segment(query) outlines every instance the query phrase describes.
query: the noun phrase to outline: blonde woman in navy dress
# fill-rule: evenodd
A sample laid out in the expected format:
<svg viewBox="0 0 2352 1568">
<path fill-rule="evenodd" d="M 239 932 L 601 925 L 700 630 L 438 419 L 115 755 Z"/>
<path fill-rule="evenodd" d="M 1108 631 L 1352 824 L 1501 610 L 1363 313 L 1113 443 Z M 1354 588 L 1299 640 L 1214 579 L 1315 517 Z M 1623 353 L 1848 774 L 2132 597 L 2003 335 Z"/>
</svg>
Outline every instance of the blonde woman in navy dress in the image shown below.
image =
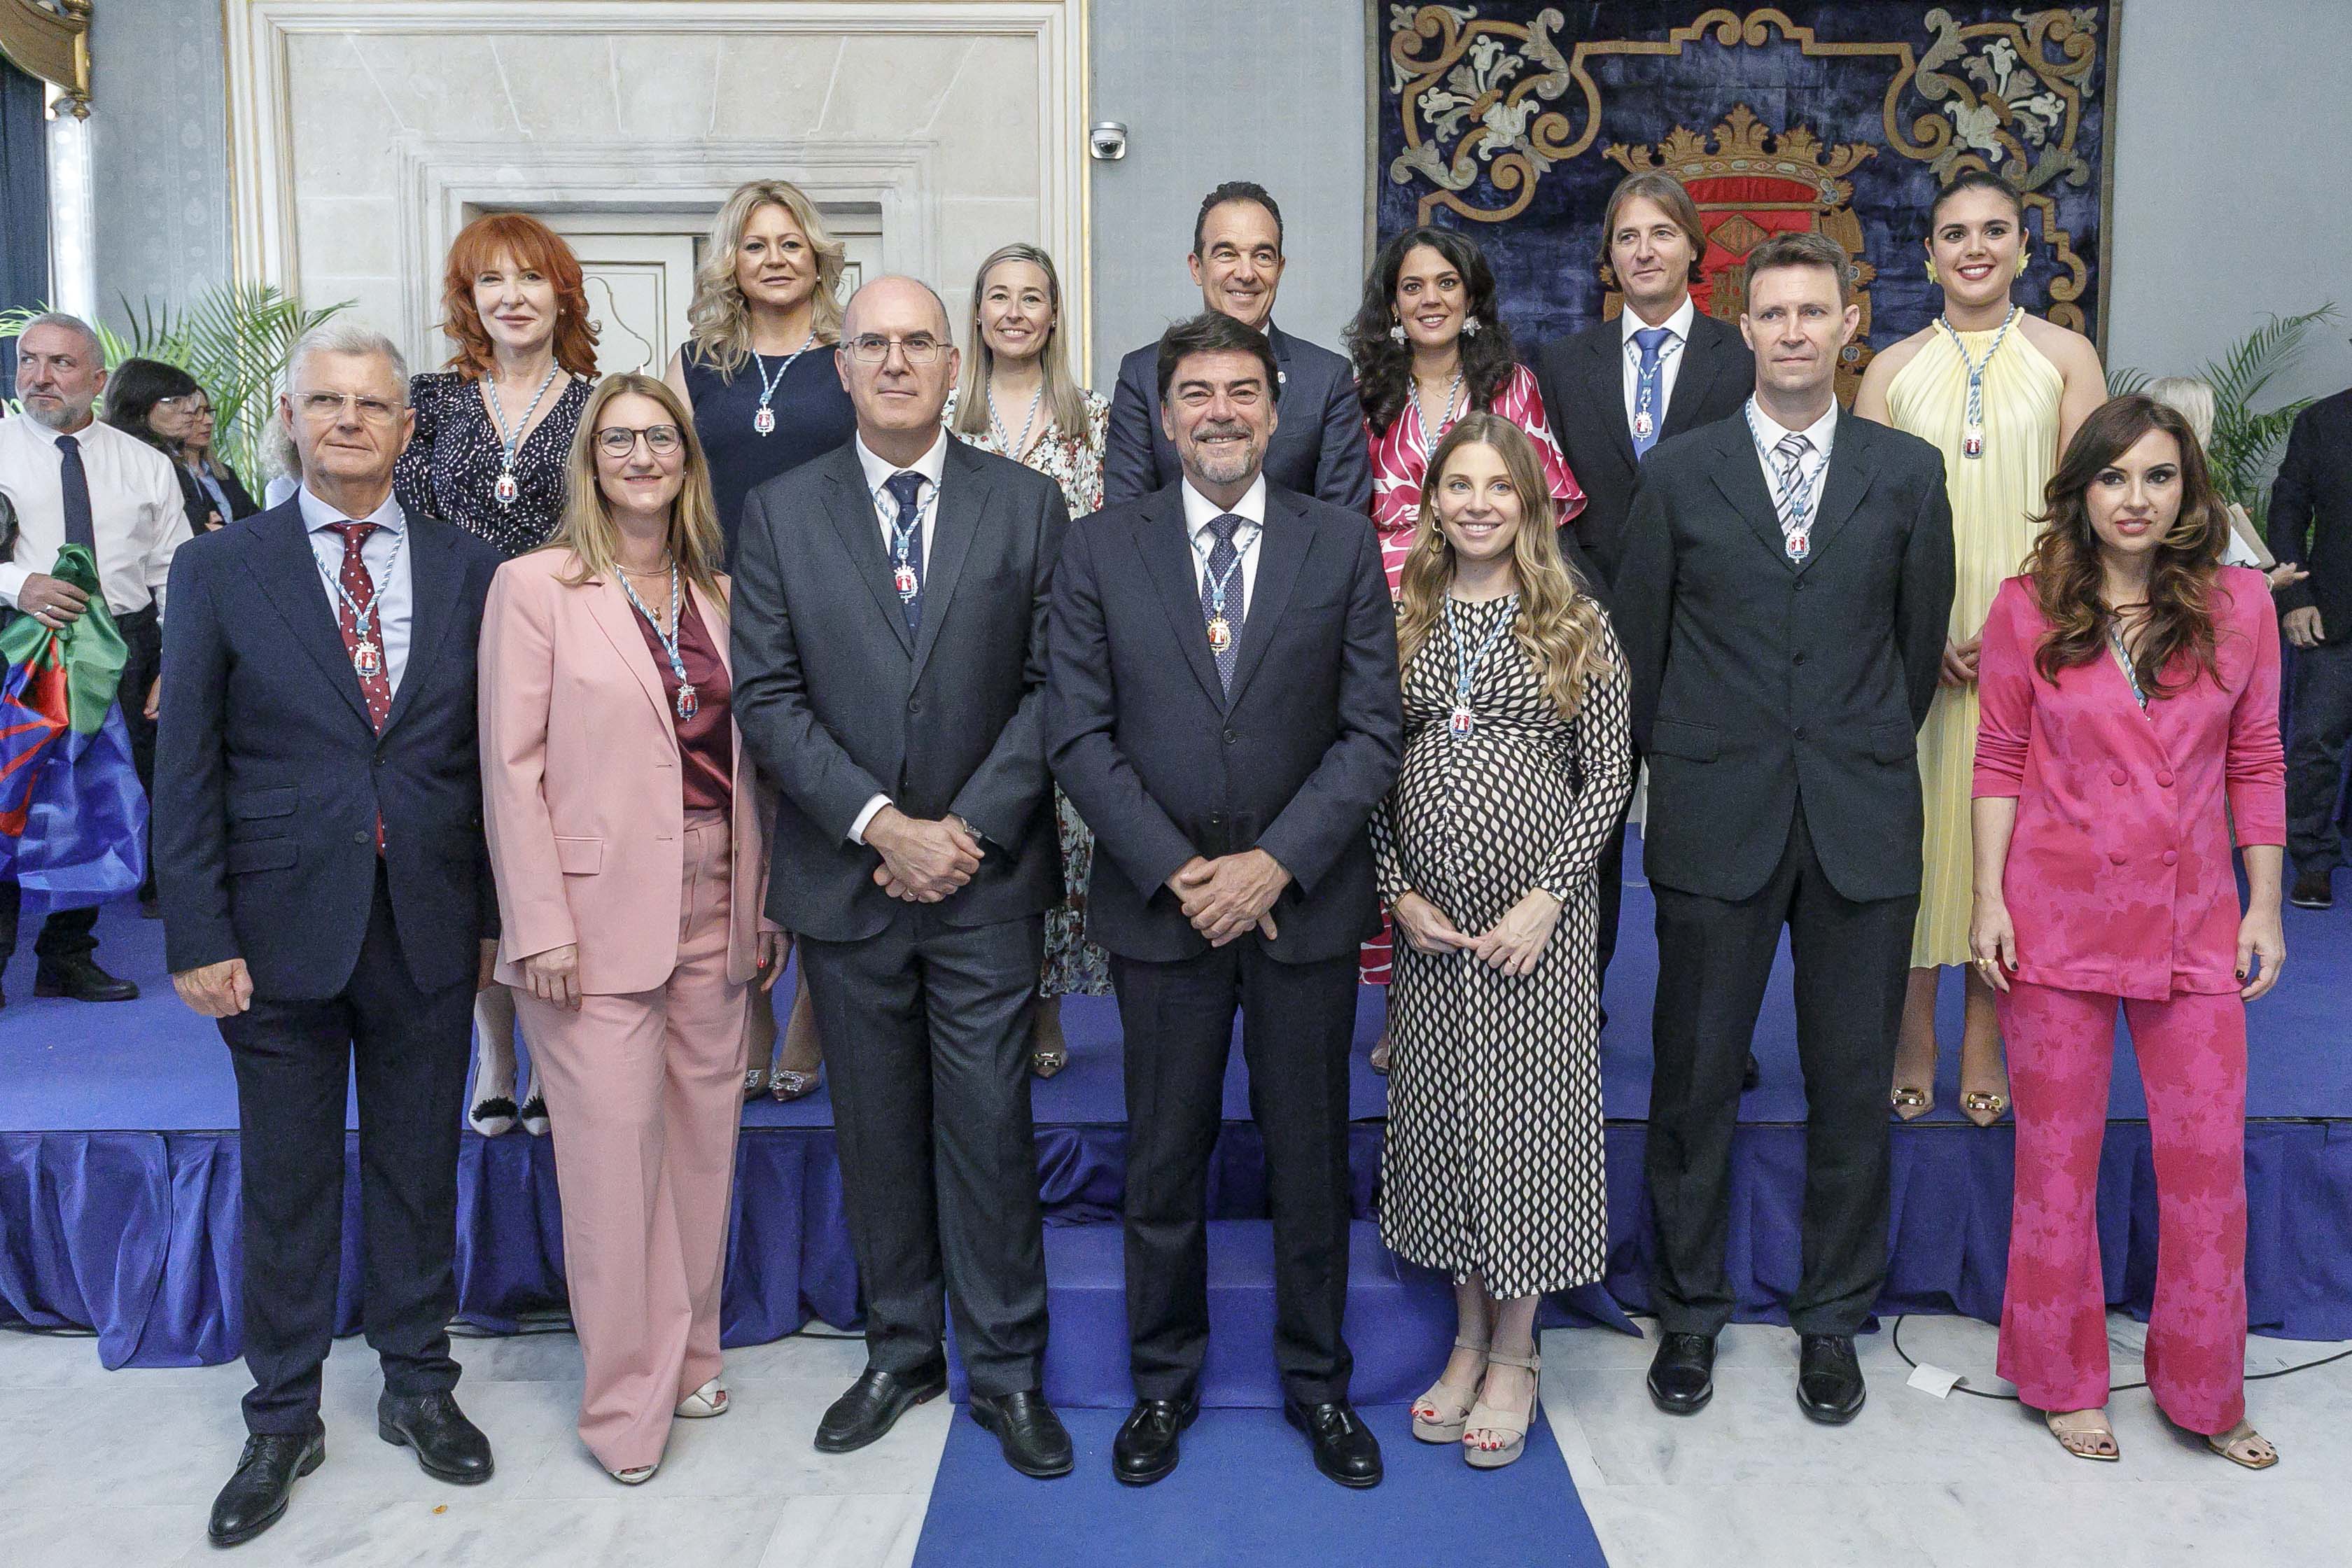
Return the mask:
<svg viewBox="0 0 2352 1568">
<path fill-rule="evenodd" d="M 804 193 L 783 180 L 758 180 L 738 186 L 716 215 L 688 313 L 692 339 L 674 357 L 663 379 L 689 405 L 707 464 L 730 569 L 745 499 L 757 485 L 849 442 L 856 417 L 835 363 L 843 314 L 838 289 L 846 254 Z M 780 1052 L 772 1012 L 764 999 L 754 999 L 745 1097 L 769 1092 L 783 1102 L 812 1093 L 821 1081 L 821 1054 L 804 982 L 798 981 Z"/>
<path fill-rule="evenodd" d="M 533 217 L 510 213 L 488 215 L 468 224 L 454 240 L 445 268 L 443 331 L 457 349 L 445 370 L 413 376 L 410 393 L 416 427 L 394 470 L 395 494 L 404 514 L 448 522 L 488 542 L 510 559 L 546 544 L 561 522 L 567 496 L 566 460 L 596 368 L 596 327 L 590 318 L 582 268 L 565 241 Z M 477 1047 L 468 1122 L 486 1137 L 522 1128 L 537 1135 L 548 1131 L 543 1096 L 517 1081 L 514 994 L 495 983 L 478 993 L 475 1014 Z"/>
<path fill-rule="evenodd" d="M 1073 520 L 1102 509 L 1104 495 L 1103 462 L 1108 401 L 1074 380 L 1059 330 L 1062 293 L 1051 256 L 1034 246 L 1012 243 L 984 258 L 975 278 L 962 384 L 950 396 L 941 416 L 952 433 L 967 443 L 1022 463 L 1058 482 Z M 1045 959 L 1033 1030 L 1032 1068 L 1036 1076 L 1049 1079 L 1068 1064 L 1058 1000 L 1064 994 L 1109 995 L 1111 988 L 1107 954 L 1085 937 L 1085 900 L 1093 852 L 1093 836 L 1057 787 L 1055 797 L 1065 898 L 1045 915 Z"/>
</svg>

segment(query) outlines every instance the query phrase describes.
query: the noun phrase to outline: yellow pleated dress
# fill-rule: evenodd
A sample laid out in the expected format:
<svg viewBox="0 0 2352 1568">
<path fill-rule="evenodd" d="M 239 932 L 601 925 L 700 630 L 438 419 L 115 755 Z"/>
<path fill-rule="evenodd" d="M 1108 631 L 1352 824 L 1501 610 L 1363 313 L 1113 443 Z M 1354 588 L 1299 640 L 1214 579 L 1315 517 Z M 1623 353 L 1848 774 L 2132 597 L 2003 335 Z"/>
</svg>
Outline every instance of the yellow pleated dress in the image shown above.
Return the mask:
<svg viewBox="0 0 2352 1568">
<path fill-rule="evenodd" d="M 1895 426 L 1934 444 L 1943 452 L 1953 518 L 1957 572 L 1949 636 L 1961 642 L 1979 637 L 2000 583 L 2018 574 L 2036 531 L 2032 520 L 2042 509 L 2044 486 L 2055 465 L 2063 378 L 2057 367 L 2013 324 L 1988 362 L 1983 359 L 1999 329 L 1958 333 L 1968 357 L 1984 363 L 1981 395 L 1984 447 L 1976 458 L 1964 455 L 1968 377 L 1967 359 L 1941 329 L 1892 380 L 1886 395 Z M 1918 754 L 1925 800 L 1924 871 L 1910 964 L 1916 968 L 1967 963 L 1972 900 L 1971 789 L 1979 717 L 1977 687 L 1939 688 L 1919 737 Z"/>
</svg>

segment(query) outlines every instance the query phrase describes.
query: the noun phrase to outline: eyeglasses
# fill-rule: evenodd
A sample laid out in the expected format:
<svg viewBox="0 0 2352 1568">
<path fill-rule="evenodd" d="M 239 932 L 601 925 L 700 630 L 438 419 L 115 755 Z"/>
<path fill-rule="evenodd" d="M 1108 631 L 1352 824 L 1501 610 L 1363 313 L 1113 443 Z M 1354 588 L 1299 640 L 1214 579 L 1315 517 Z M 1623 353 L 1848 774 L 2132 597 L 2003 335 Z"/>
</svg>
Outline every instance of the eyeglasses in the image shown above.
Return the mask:
<svg viewBox="0 0 2352 1568">
<path fill-rule="evenodd" d="M 936 363 L 948 345 L 928 335 L 901 339 L 887 338 L 877 334 L 866 334 L 848 341 L 844 346 L 856 363 L 877 366 L 887 360 L 892 348 L 898 348 L 909 366 L 927 366 Z"/>
<path fill-rule="evenodd" d="M 368 424 L 380 426 L 388 426 L 395 420 L 400 410 L 398 405 L 387 400 L 370 396 L 323 392 L 296 394 L 293 399 L 294 405 L 308 418 L 319 421 L 339 419 L 348 408 L 355 410 L 358 418 Z"/>
<path fill-rule="evenodd" d="M 675 425 L 662 424 L 642 428 L 610 426 L 599 428 L 594 437 L 597 447 L 604 456 L 624 459 L 634 451 L 640 437 L 655 457 L 667 457 L 678 451 L 683 446 L 682 431 Z"/>
<path fill-rule="evenodd" d="M 159 408 L 169 408 L 182 410 L 193 414 L 209 413 L 209 405 L 202 401 L 204 395 L 201 392 L 157 398 L 152 405 Z"/>
</svg>

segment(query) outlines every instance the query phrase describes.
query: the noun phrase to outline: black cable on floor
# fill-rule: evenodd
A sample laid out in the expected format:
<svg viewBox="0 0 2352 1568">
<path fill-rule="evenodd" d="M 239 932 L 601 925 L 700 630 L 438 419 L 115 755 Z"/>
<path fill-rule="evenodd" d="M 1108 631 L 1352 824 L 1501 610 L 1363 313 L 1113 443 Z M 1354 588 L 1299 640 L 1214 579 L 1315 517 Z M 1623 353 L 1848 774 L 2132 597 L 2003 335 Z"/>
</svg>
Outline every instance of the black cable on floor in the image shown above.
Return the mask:
<svg viewBox="0 0 2352 1568">
<path fill-rule="evenodd" d="M 2272 1380 L 2325 1366 L 2352 1357 L 2352 1347 L 2309 1362 L 2261 1373 L 2245 1374 L 2243 1381 L 2251 1382 Z M 1903 1348 L 1900 1337 L 1902 1327 L 1909 1315 L 1905 1313 L 1895 1318 L 1890 1331 L 1890 1344 L 1906 1363 L 1916 1370 L 1921 1364 Z M 1964 1381 L 1954 1384 L 1954 1390 L 1975 1397 L 2000 1402 L 2022 1403 L 2019 1395 L 1969 1388 Z M 2134 1382 L 2111 1385 L 2111 1394 L 2147 1388 L 2145 1378 Z"/>
</svg>

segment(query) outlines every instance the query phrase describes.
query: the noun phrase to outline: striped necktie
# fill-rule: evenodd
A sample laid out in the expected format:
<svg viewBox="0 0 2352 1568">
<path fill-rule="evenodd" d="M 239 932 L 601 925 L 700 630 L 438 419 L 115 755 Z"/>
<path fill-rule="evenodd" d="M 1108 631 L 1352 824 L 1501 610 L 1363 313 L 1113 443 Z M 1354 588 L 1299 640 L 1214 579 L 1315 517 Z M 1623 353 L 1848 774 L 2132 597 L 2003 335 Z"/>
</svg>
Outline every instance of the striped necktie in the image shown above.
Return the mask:
<svg viewBox="0 0 2352 1568">
<path fill-rule="evenodd" d="M 1810 488 L 1803 477 L 1803 459 L 1813 449 L 1808 438 L 1800 432 L 1785 435 L 1772 449 L 1780 469 L 1780 483 L 1776 500 L 1778 516 L 1790 560 L 1801 563 L 1810 552 L 1810 526 L 1811 512 Z"/>
</svg>

